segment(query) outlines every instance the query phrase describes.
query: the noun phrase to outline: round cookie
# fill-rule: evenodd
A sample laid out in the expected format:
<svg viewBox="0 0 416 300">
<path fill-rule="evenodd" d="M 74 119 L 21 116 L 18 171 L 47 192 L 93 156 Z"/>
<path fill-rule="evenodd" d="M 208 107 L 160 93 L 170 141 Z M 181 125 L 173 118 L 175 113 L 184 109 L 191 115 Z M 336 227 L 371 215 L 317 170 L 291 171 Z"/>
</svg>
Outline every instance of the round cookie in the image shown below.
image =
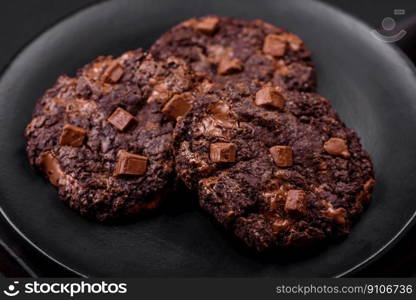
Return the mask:
<svg viewBox="0 0 416 300">
<path fill-rule="evenodd" d="M 185 21 L 174 27 L 161 36 L 153 45 L 150 51 L 155 57 L 164 58 L 172 55 L 182 58 L 188 62 L 195 71 L 207 73 L 214 82 L 226 82 L 230 80 L 244 80 L 248 82 L 254 79 L 266 82 L 273 81 L 291 90 L 314 91 L 316 86 L 315 77 L 315 70 L 311 60 L 311 54 L 301 39 L 297 36 L 273 25 L 257 20 L 250 21 L 227 17 L 211 16 L 206 16 Z"/>
<path fill-rule="evenodd" d="M 198 96 L 191 111 L 177 123 L 174 134 L 174 142 L 177 173 L 187 186 L 198 190 L 201 207 L 248 245 L 260 251 L 278 246 L 294 246 L 310 244 L 331 237 L 348 234 L 352 224 L 370 199 L 374 180 L 372 163 L 366 151 L 362 149 L 358 136 L 344 125 L 327 100 L 317 94 L 286 91 L 274 85 L 247 84 L 243 83 L 229 83 L 225 88 L 215 87 L 210 93 Z"/>
<path fill-rule="evenodd" d="M 189 107 L 186 95 L 197 86 L 198 79 L 182 60 L 174 58 L 163 60 L 157 60 L 141 50 L 127 52 L 115 60 L 111 57 L 100 57 L 80 70 L 75 77 L 61 76 L 53 88 L 49 89 L 37 103 L 33 113 L 33 119 L 27 127 L 25 133 L 27 140 L 27 151 L 30 163 L 46 175 L 53 184 L 57 186 L 60 197 L 72 208 L 89 217 L 103 221 L 134 214 L 158 207 L 170 186 L 174 173 L 172 146 L 173 119 L 186 111 Z"/>
</svg>

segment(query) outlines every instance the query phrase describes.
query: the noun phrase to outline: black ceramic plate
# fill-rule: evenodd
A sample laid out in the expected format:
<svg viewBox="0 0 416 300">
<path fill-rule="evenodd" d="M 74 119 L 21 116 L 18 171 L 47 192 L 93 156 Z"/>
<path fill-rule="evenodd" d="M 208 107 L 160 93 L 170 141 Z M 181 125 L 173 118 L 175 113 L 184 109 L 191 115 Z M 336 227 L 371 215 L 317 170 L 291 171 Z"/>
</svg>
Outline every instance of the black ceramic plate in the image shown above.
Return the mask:
<svg viewBox="0 0 416 300">
<path fill-rule="evenodd" d="M 0 83 L 0 201 L 2 212 L 15 229 L 39 250 L 49 257 L 77 273 L 89 276 L 251 276 L 261 277 L 338 276 L 347 274 L 381 255 L 410 225 L 415 216 L 416 204 L 416 162 L 414 134 L 416 130 L 416 90 L 415 69 L 395 48 L 374 38 L 367 27 L 343 13 L 318 2 L 265 0 L 261 1 L 189 1 L 171 0 L 163 1 L 145 0 L 135 1 L 119 0 L 99 4 L 84 10 L 59 23 L 34 41 L 19 54 L 2 76 Z M 375 164 L 377 183 L 372 204 L 348 238 L 314 253 L 307 250 L 294 256 L 279 252 L 274 259 L 260 258 L 246 251 L 211 223 L 210 219 L 195 209 L 178 209 L 133 223 L 114 226 L 99 225 L 79 217 L 58 200 L 54 189 L 30 169 L 25 157 L 23 132 L 26 124 L 30 121 L 32 108 L 45 89 L 51 86 L 61 73 L 73 74 L 76 69 L 101 54 L 119 54 L 123 51 L 141 46 L 148 47 L 163 32 L 176 23 L 189 17 L 208 13 L 249 18 L 260 18 L 299 34 L 311 48 L 318 71 L 319 92 L 330 99 L 345 122 L 359 133 Z M 170 199 L 180 207 L 185 196 L 180 194 Z"/>
</svg>

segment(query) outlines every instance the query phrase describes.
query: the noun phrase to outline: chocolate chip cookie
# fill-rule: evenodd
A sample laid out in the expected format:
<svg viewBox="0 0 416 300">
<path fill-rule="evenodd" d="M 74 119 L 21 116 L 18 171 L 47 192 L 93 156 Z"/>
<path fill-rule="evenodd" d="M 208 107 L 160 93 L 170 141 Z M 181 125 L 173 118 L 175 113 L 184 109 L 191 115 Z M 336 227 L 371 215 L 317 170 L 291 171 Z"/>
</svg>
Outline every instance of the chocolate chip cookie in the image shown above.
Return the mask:
<svg viewBox="0 0 416 300">
<path fill-rule="evenodd" d="M 117 58 L 107 57 L 100 57 L 80 70 L 76 77 L 61 76 L 53 87 L 46 92 L 35 107 L 32 120 L 26 129 L 27 151 L 30 163 L 46 175 L 52 184 L 57 186 L 60 197 L 72 208 L 78 211 L 83 215 L 103 221 L 134 214 L 158 207 L 169 189 L 173 176 L 172 133 L 174 125 L 172 121 L 189 109 L 188 93 L 197 85 L 198 79 L 182 60 L 174 58 L 156 60 L 150 55 L 140 50 L 128 52 Z"/>
<path fill-rule="evenodd" d="M 206 16 L 185 21 L 174 27 L 164 34 L 155 42 L 150 51 L 155 57 L 164 58 L 173 55 L 182 58 L 188 62 L 195 71 L 207 73 L 214 82 L 225 82 L 231 80 L 244 80 L 248 82 L 254 79 L 266 82 L 273 81 L 290 89 L 309 91 L 315 90 L 315 70 L 311 60 L 311 54 L 301 39 L 296 35 L 259 20 L 246 21 L 234 18 L 214 16 Z"/>
<path fill-rule="evenodd" d="M 261 251 L 279 246 L 292 246 L 307 245 L 329 238 L 348 234 L 352 225 L 370 199 L 372 188 L 375 183 L 372 164 L 368 154 L 362 147 L 356 133 L 346 127 L 326 99 L 316 94 L 286 90 L 274 84 L 235 82 L 222 87 L 215 87 L 208 93 L 200 95 L 189 113 L 178 122 L 174 135 L 174 142 L 177 172 L 187 186 L 198 190 L 201 207 L 248 246 Z"/>
</svg>

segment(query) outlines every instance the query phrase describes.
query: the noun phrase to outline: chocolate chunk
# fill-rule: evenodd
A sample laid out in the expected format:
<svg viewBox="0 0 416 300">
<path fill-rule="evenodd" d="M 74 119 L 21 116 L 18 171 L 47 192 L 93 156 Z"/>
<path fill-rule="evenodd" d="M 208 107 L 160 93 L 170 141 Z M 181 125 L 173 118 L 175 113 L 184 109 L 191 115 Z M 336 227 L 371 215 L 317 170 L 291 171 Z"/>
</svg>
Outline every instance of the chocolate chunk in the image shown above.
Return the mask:
<svg viewBox="0 0 416 300">
<path fill-rule="evenodd" d="M 234 211 L 230 210 L 231 211 L 227 211 L 225 215 L 225 222 L 229 222 L 230 223 L 235 220 L 236 216 L 236 213 Z"/>
<path fill-rule="evenodd" d="M 263 52 L 266 54 L 273 55 L 271 56 L 279 57 L 284 55 L 286 50 L 286 42 L 282 40 L 282 38 L 278 35 L 274 34 L 270 34 L 265 37 L 263 47 Z"/>
<path fill-rule="evenodd" d="M 41 154 L 39 162 L 40 168 L 45 174 L 47 174 L 49 180 L 53 185 L 58 186 L 60 185 L 60 180 L 64 175 L 63 171 L 62 171 L 58 161 L 49 151 Z"/>
<path fill-rule="evenodd" d="M 294 51 L 299 51 L 301 48 L 303 44 L 303 42 L 297 35 L 290 33 L 285 33 L 281 35 L 282 39 L 284 39 L 289 44 L 290 48 Z"/>
<path fill-rule="evenodd" d="M 128 112 L 122 108 L 118 107 L 111 115 L 108 119 L 109 124 L 110 123 L 116 128 L 120 131 L 124 131 L 128 126 L 135 122 L 136 122 L 136 118 Z"/>
<path fill-rule="evenodd" d="M 269 149 L 274 161 L 277 166 L 282 167 L 288 167 L 293 165 L 293 152 L 291 147 L 287 146 L 274 146 Z"/>
<path fill-rule="evenodd" d="M 210 81 L 205 79 L 205 80 L 200 84 L 199 89 L 201 92 L 206 93 L 208 92 L 213 88 L 214 84 Z"/>
<path fill-rule="evenodd" d="M 276 219 L 271 225 L 273 234 L 277 235 L 283 231 L 284 231 L 288 228 L 290 223 L 289 222 L 288 220 L 282 219 L 278 218 L 280 219 Z"/>
<path fill-rule="evenodd" d="M 215 143 L 210 145 L 210 159 L 214 162 L 218 163 L 223 162 L 234 162 L 236 158 L 236 146 L 232 143 Z"/>
<path fill-rule="evenodd" d="M 362 205 L 367 205 L 368 203 L 371 199 L 371 193 L 373 189 L 375 182 L 375 181 L 372 177 L 365 182 L 363 186 L 363 190 L 358 194 L 357 199 L 356 205 L 357 205 L 360 207 L 364 206 Z"/>
<path fill-rule="evenodd" d="M 174 120 L 175 120 L 179 117 L 184 115 L 190 110 L 192 103 L 192 99 L 190 95 L 182 94 L 177 94 L 172 97 L 165 105 L 162 110 L 162 112 L 170 118 Z"/>
<path fill-rule="evenodd" d="M 242 62 L 238 59 L 234 58 L 232 59 L 225 57 L 219 62 L 217 69 L 218 74 L 222 75 L 226 75 L 241 71 L 243 70 L 243 66 Z"/>
<path fill-rule="evenodd" d="M 349 158 L 350 156 L 347 145 L 345 140 L 340 138 L 331 138 L 325 142 L 324 147 L 325 151 L 330 154 L 333 155 L 340 155 L 344 157 L 345 158 Z"/>
<path fill-rule="evenodd" d="M 89 80 L 84 76 L 83 76 L 79 78 L 79 79 L 76 86 L 76 90 L 77 94 L 86 99 L 87 99 L 92 96 L 92 91 Z"/>
<path fill-rule="evenodd" d="M 279 201 L 277 197 L 276 197 L 272 199 L 271 198 L 270 205 L 270 209 L 273 211 L 277 211 L 279 207 Z"/>
<path fill-rule="evenodd" d="M 338 208 L 336 209 L 332 208 L 328 208 L 327 212 L 327 216 L 331 218 L 335 223 L 342 225 L 344 225 L 346 221 L 345 218 L 346 214 L 346 210 L 343 208 Z"/>
<path fill-rule="evenodd" d="M 148 158 L 147 157 L 131 153 L 121 149 L 118 153 L 118 157 L 114 173 L 115 176 L 124 175 L 141 175 L 145 174 L 147 167 L 147 162 Z"/>
<path fill-rule="evenodd" d="M 219 21 L 220 20 L 216 17 L 205 17 L 199 21 L 194 25 L 196 30 L 206 34 L 211 34 L 215 32 L 218 27 Z"/>
<path fill-rule="evenodd" d="M 259 106 L 274 107 L 279 109 L 283 109 L 285 105 L 285 100 L 283 97 L 274 87 L 266 86 L 261 89 L 256 93 L 255 104 Z"/>
<path fill-rule="evenodd" d="M 120 80 L 124 73 L 124 70 L 122 66 L 116 61 L 114 61 L 108 66 L 103 74 L 102 79 L 105 82 L 112 83 L 116 83 Z"/>
<path fill-rule="evenodd" d="M 368 204 L 371 199 L 371 193 L 365 192 L 366 191 L 362 191 L 357 195 L 356 200 L 356 204 L 355 202 L 356 207 L 360 210 L 362 210 L 363 206 Z"/>
<path fill-rule="evenodd" d="M 372 178 L 368 179 L 365 183 L 363 187 L 364 191 L 368 193 L 372 193 L 371 192 L 374 186 L 375 182 L 376 181 Z"/>
<path fill-rule="evenodd" d="M 87 131 L 82 128 L 69 124 L 65 124 L 59 140 L 59 144 L 62 145 L 67 145 L 75 147 L 78 147 L 82 145 L 84 140 L 87 133 Z"/>
<path fill-rule="evenodd" d="M 68 114 L 76 114 L 83 115 L 85 116 L 90 114 L 91 112 L 96 110 L 96 103 L 92 101 L 82 100 L 75 100 L 73 101 L 65 101 L 65 112 Z"/>
<path fill-rule="evenodd" d="M 270 207 L 269 205 L 271 211 L 278 211 L 279 208 L 284 201 L 286 197 L 286 192 L 283 190 L 279 189 L 277 190 L 265 193 L 264 192 L 264 196 L 268 199 L 267 203 L 268 201 L 270 203 Z"/>
<path fill-rule="evenodd" d="M 326 217 L 330 219 L 336 223 L 340 225 L 345 225 L 346 221 L 346 217 L 347 213 L 346 209 L 345 209 L 341 207 L 335 209 L 331 203 L 327 201 L 323 200 L 322 203 L 326 208 L 326 209 L 323 213 Z"/>
<path fill-rule="evenodd" d="M 305 194 L 303 190 L 290 190 L 287 192 L 287 196 L 285 205 L 284 210 L 290 215 L 294 217 L 299 217 L 305 215 L 306 211 L 306 199 Z"/>
</svg>

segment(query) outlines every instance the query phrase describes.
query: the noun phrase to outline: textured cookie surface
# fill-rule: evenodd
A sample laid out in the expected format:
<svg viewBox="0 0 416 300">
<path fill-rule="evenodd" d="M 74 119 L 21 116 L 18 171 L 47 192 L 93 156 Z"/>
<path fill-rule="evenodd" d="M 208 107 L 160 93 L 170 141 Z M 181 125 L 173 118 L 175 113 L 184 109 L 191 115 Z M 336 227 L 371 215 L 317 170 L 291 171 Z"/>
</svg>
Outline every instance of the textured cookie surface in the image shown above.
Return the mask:
<svg viewBox="0 0 416 300">
<path fill-rule="evenodd" d="M 289 92 L 272 85 L 247 84 L 232 83 L 223 88 L 215 88 L 209 93 L 198 98 L 192 110 L 177 125 L 174 136 L 177 172 L 188 187 L 198 189 L 201 207 L 248 245 L 260 251 L 277 246 L 305 245 L 331 237 L 347 234 L 356 217 L 360 214 L 371 196 L 372 187 L 374 183 L 372 163 L 368 155 L 362 148 L 356 134 L 342 123 L 326 99 L 311 93 Z"/>
<path fill-rule="evenodd" d="M 141 211 L 156 208 L 160 203 L 169 186 L 173 173 L 172 138 L 173 125 L 171 121 L 174 116 L 183 113 L 183 107 L 170 101 L 175 97 L 181 99 L 194 87 L 196 78 L 183 61 L 174 58 L 158 61 L 140 50 L 125 53 L 120 58 L 101 57 L 80 70 L 75 78 L 61 76 L 53 88 L 47 91 L 37 104 L 33 113 L 33 119 L 26 129 L 27 151 L 30 163 L 45 174 L 53 184 L 58 187 L 60 197 L 72 208 L 87 216 L 103 221 L 122 216 L 135 214 Z"/>
<path fill-rule="evenodd" d="M 315 71 L 311 61 L 311 55 L 301 39 L 297 36 L 260 20 L 248 21 L 226 17 L 209 16 L 200 18 L 194 18 L 181 23 L 164 34 L 155 42 L 150 51 L 154 56 L 163 58 L 173 55 L 184 59 L 198 72 L 208 73 L 214 82 L 223 82 L 236 79 L 249 81 L 255 79 L 267 82 L 272 81 L 284 85 L 289 89 L 311 91 L 315 90 Z"/>
</svg>

